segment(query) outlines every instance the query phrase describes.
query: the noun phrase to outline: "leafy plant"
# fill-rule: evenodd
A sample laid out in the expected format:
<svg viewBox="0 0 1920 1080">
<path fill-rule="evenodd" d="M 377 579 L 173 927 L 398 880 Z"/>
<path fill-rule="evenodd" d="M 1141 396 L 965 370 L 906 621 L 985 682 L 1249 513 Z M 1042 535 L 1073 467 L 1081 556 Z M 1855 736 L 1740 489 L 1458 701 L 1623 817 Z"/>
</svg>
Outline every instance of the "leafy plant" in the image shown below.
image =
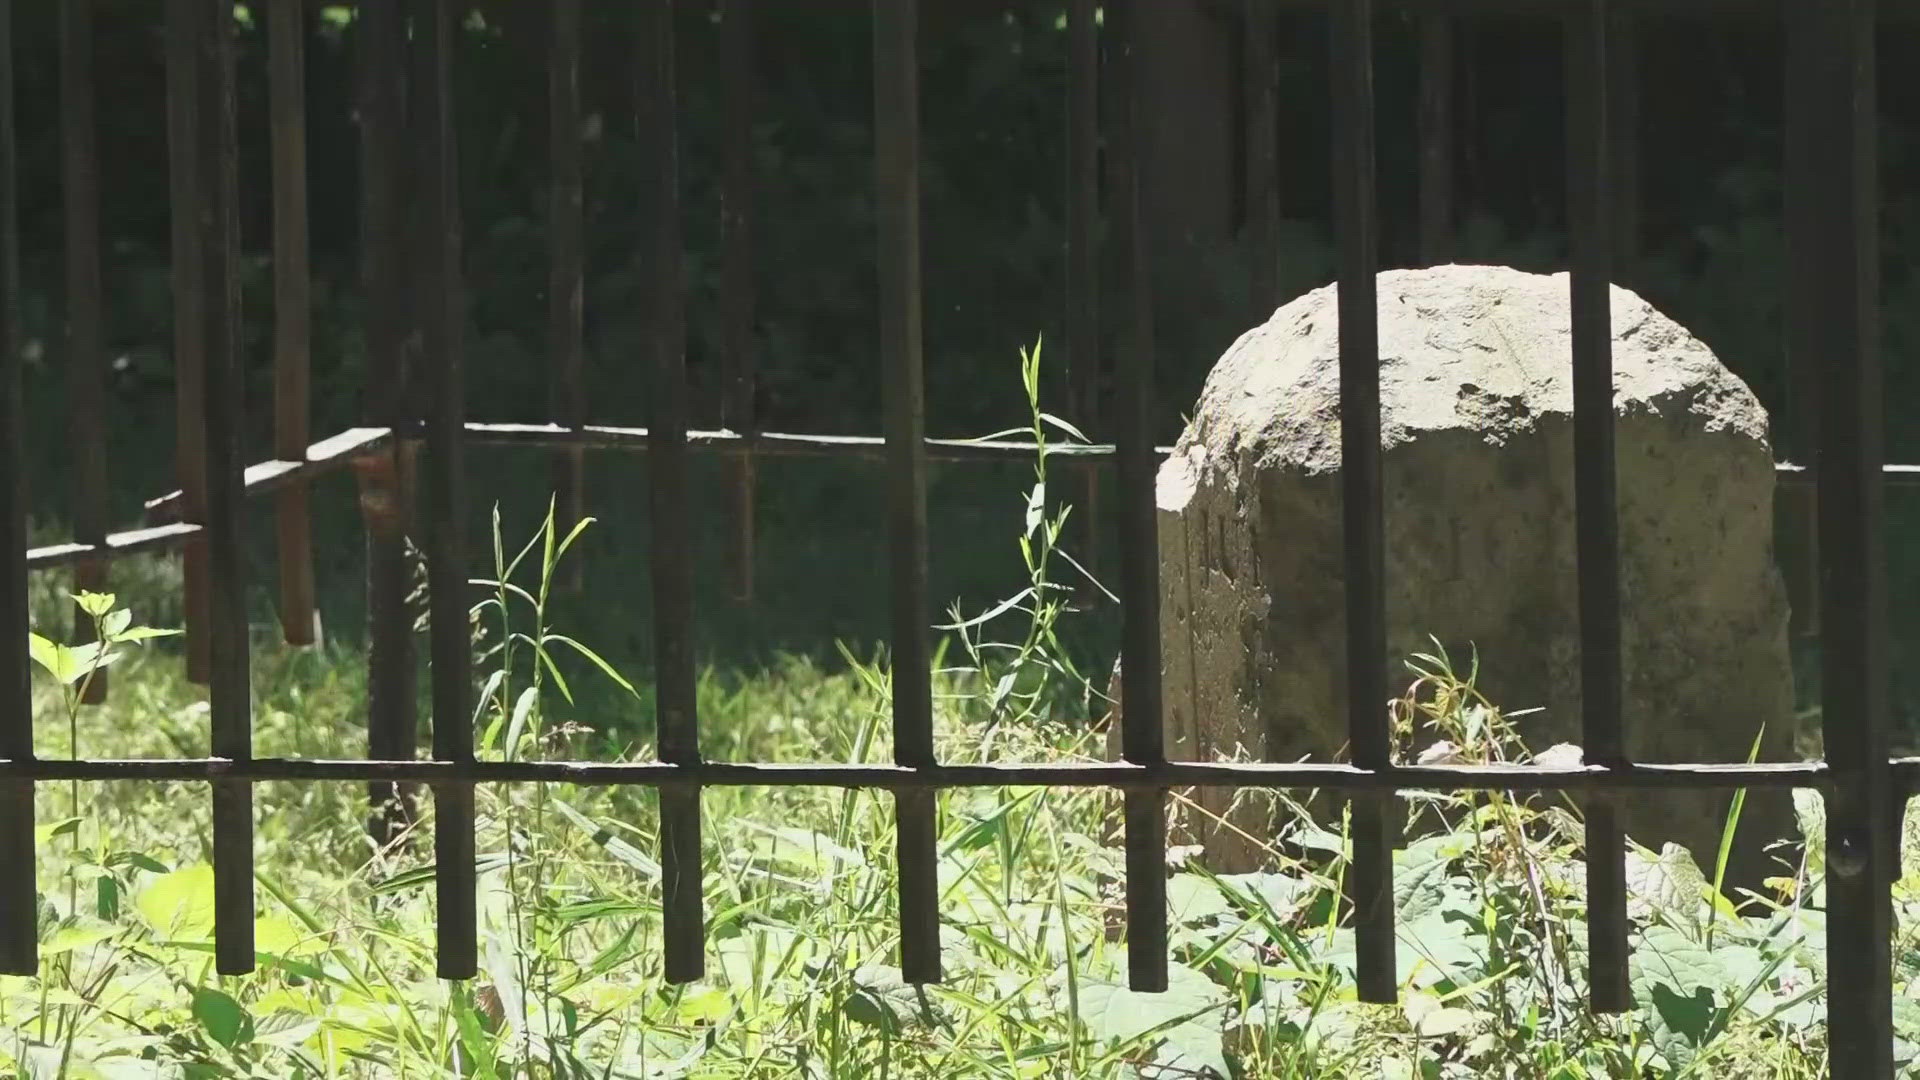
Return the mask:
<svg viewBox="0 0 1920 1080">
<path fill-rule="evenodd" d="M 1053 720 L 1049 707 L 1065 689 L 1067 697 L 1085 704 L 1092 687 L 1057 633 L 1061 617 L 1072 608 L 1074 590 L 1054 580 L 1056 561 L 1063 562 L 1110 599 L 1116 599 L 1061 545 L 1072 507 L 1054 502 L 1049 490 L 1050 437 L 1057 433 L 1080 445 L 1089 440 L 1071 424 L 1042 407 L 1042 341 L 1021 351 L 1020 375 L 1030 419 L 1024 427 L 1004 429 L 973 441 L 984 442 L 1024 435 L 1034 446 L 1034 480 L 1023 498 L 1018 546 L 1027 578 L 1026 586 L 977 615 L 965 617 L 957 603 L 951 610 L 951 620 L 937 628 L 953 633 L 970 664 L 946 672 L 976 680 L 980 689 L 966 695 L 985 717 L 985 739 L 1002 723 Z M 991 629 L 1017 620 L 1019 626 L 1010 637 L 989 637 Z"/>
<path fill-rule="evenodd" d="M 1801 792 L 1802 826 L 1774 895 L 1731 906 L 1684 850 L 1629 850 L 1635 1011 L 1601 1018 L 1587 1012 L 1583 831 L 1576 806 L 1506 791 L 1408 796 L 1406 845 L 1394 854 L 1401 1005 L 1363 1005 L 1354 990 L 1355 942 L 1340 898 L 1352 843 L 1344 829 L 1286 803 L 1268 870 L 1226 876 L 1188 854 L 1169 863 L 1170 991 L 1148 996 L 1127 989 L 1118 849 L 1107 840 L 1108 791 L 988 788 L 944 793 L 937 827 L 944 984 L 913 987 L 899 970 L 892 804 L 885 792 L 717 788 L 702 792 L 708 977 L 684 987 L 664 983 L 658 824 L 651 796 L 631 790 L 535 783 L 476 792 L 482 977 L 455 987 L 434 978 L 432 858 L 415 837 L 374 847 L 361 830 L 361 792 L 306 784 L 261 795 L 257 975 L 225 980 L 211 973 L 212 881 L 200 817 L 191 787 L 116 785 L 88 807 L 92 848 L 82 850 L 78 797 L 61 817 L 42 791 L 43 849 L 43 873 L 70 886 L 43 914 L 43 970 L 37 979 L 0 978 L 0 1069 L 31 1077 L 478 1077 L 546 1079 L 773 1076 L 1190 1077 L 1815 1077 L 1823 1067 L 1825 968 L 1818 795 Z M 1055 580 L 1066 513 L 1049 488 L 1050 439 L 1078 434 L 1041 411 L 1039 348 L 1021 357 L 1031 425 L 1037 460 L 1017 532 L 1028 580 L 1010 601 L 951 625 L 966 664 L 936 667 L 936 740 L 942 761 L 1084 761 L 1100 755 L 1091 726 L 1060 721 L 1090 690 L 1057 630 L 1072 608 Z M 651 690 L 554 624 L 552 581 L 588 525 L 559 533 L 550 507 L 528 541 L 512 550 L 496 510 L 491 574 L 475 580 L 476 750 L 487 759 L 652 755 L 579 715 L 584 682 L 604 679 L 642 716 Z M 887 758 L 890 670 L 843 643 L 839 671 L 793 657 L 756 673 L 704 673 L 698 685 L 704 751 L 719 760 L 870 762 Z M 123 661 L 147 632 L 93 599 L 99 648 L 32 645 L 49 673 L 42 697 L 67 712 L 70 738 L 124 757 L 177 753 L 197 739 L 201 699 L 170 655 L 129 666 L 108 706 L 80 709 L 75 671 Z M 1578 748 L 1529 749 L 1523 714 L 1504 712 L 1478 689 L 1479 657 L 1462 666 L 1438 648 L 1409 660 L 1407 689 L 1392 707 L 1401 756 L 1427 761 L 1553 762 Z M 364 736 L 362 657 L 352 651 L 266 649 L 256 655 L 260 752 L 355 757 Z M 1920 981 L 1920 875 L 1900 882 L 1896 971 L 1903 996 Z M 1920 1042 L 1920 1011 L 1902 1011 L 1901 1037 Z"/>
</svg>

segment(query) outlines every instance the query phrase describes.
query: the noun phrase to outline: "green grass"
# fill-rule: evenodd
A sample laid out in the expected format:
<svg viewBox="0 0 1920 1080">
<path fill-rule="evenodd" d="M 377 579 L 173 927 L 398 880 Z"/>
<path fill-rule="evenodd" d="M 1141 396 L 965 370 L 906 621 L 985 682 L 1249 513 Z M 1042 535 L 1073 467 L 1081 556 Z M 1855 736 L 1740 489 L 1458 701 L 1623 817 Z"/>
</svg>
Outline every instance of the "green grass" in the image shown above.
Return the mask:
<svg viewBox="0 0 1920 1080">
<path fill-rule="evenodd" d="M 1050 1077 L 1814 1077 L 1824 1074 L 1824 897 L 1817 844 L 1783 841 L 1778 889 L 1734 909 L 1683 851 L 1629 852 L 1635 1013 L 1599 1018 L 1587 1012 L 1581 822 L 1569 805 L 1506 793 L 1408 798 L 1408 846 L 1395 853 L 1401 1005 L 1362 1005 L 1353 988 L 1354 942 L 1339 900 L 1348 853 L 1342 829 L 1281 799 L 1264 872 L 1221 877 L 1177 848 L 1168 858 L 1172 966 L 1167 994 L 1128 991 L 1116 795 L 1100 790 L 978 789 L 942 795 L 938 842 L 945 983 L 907 986 L 897 963 L 893 806 L 885 792 L 707 788 L 702 799 L 708 974 L 689 987 L 663 981 L 656 797 L 646 790 L 492 785 L 477 790 L 482 974 L 468 985 L 435 978 L 431 802 L 411 835 L 384 847 L 367 839 L 365 789 L 353 784 L 260 784 L 255 794 L 258 973 L 231 979 L 213 973 L 209 795 L 202 784 L 107 783 L 39 786 L 42 971 L 37 978 L 0 978 L 0 1074 L 41 1080 L 203 1077 L 325 1078 Z M 1017 541 L 1026 581 L 1006 604 L 953 612 L 936 669 L 936 738 L 943 761 L 1070 761 L 1100 757 L 1104 738 L 1087 719 L 1104 711 L 1067 624 L 1091 618 L 1056 581 L 1074 568 L 1040 453 Z M 650 759 L 651 689 L 577 639 L 549 585 L 573 541 L 542 525 L 523 548 L 507 547 L 496 519 L 492 574 L 475 589 L 476 742 L 483 758 Z M 834 663 L 796 657 L 748 670 L 705 671 L 698 685 L 703 751 L 715 761 L 888 762 L 891 758 L 886 662 L 844 647 Z M 167 643 L 121 648 L 108 705 L 77 709 L 74 685 L 43 677 L 35 700 L 40 753 L 48 757 L 203 756 L 209 747 L 206 702 Z M 365 754 L 364 656 L 347 646 L 288 651 L 260 634 L 253 655 L 255 753 L 348 759 Z M 1505 715 L 1442 655 L 1414 657 L 1394 723 L 1403 754 L 1527 761 L 1525 715 Z M 1896 1013 L 1905 1059 L 1920 1036 L 1920 876 L 1900 885 Z M 139 620 L 173 624 L 178 574 L 161 560 L 130 559 L 115 572 Z M 70 609 L 57 575 L 37 578 L 36 627 L 56 639 Z M 85 655 L 40 642 L 41 665 L 84 681 Z M 1174 835 L 1193 835 L 1199 808 L 1174 793 Z M 1819 799 L 1801 793 L 1802 833 L 1821 836 Z M 1021 367 L 1030 402 L 1038 402 L 1038 357 Z M 1031 432 L 1042 441 L 1056 425 L 1034 405 Z"/>
<path fill-rule="evenodd" d="M 1735 913 L 1709 905 L 1707 880 L 1685 855 L 1634 855 L 1637 1014 L 1593 1019 L 1584 1010 L 1577 822 L 1567 810 L 1507 797 L 1421 801 L 1398 874 L 1403 1007 L 1359 1005 L 1351 983 L 1352 942 L 1334 903 L 1345 840 L 1298 816 L 1285 821 L 1284 836 L 1317 859 L 1224 879 L 1191 865 L 1172 871 L 1174 988 L 1164 997 L 1126 991 L 1119 850 L 1107 844 L 1113 801 L 1106 792 L 988 789 L 944 796 L 940 837 L 945 985 L 906 987 L 895 963 L 893 810 L 885 794 L 802 789 L 708 789 L 704 795 L 709 977 L 687 988 L 662 982 L 655 800 L 648 792 L 545 785 L 479 791 L 483 975 L 468 987 L 434 979 L 429 820 L 414 841 L 376 851 L 364 837 L 365 795 L 353 784 L 262 784 L 256 799 L 260 972 L 240 979 L 211 973 L 208 792 L 194 784 L 42 785 L 43 976 L 0 980 L 0 1064 L 25 1077 L 1195 1076 L 1820 1076 L 1823 1066 L 1819 882 L 1786 850 L 1792 900 Z M 850 661 L 831 671 L 798 659 L 749 675 L 707 673 L 699 688 L 707 753 L 718 760 L 881 761 L 889 759 L 884 668 Z M 363 750 L 361 657 L 348 651 L 297 652 L 259 643 L 256 668 L 258 752 L 319 757 L 357 757 Z M 78 713 L 79 754 L 109 758 L 205 753 L 204 692 L 184 681 L 177 657 L 155 649 L 122 661 L 109 705 Z M 997 680 L 957 671 L 943 680 L 938 735 L 947 760 L 1069 760 L 1099 753 L 1086 725 L 1037 719 L 991 725 Z M 1468 756 L 1519 755 L 1518 728 L 1471 694 L 1469 679 L 1430 663 L 1403 713 L 1423 745 L 1443 736 Z M 613 747 L 543 679 L 512 751 L 527 756 L 650 755 L 649 746 Z M 507 657 L 481 637 L 476 649 L 513 672 L 491 696 L 517 705 L 541 665 L 526 653 Z M 41 723 L 43 755 L 69 754 L 65 724 Z M 65 696 L 48 680 L 37 703 L 41 717 L 62 716 Z M 1899 952 L 1903 982 L 1915 973 L 1910 918 Z"/>
</svg>

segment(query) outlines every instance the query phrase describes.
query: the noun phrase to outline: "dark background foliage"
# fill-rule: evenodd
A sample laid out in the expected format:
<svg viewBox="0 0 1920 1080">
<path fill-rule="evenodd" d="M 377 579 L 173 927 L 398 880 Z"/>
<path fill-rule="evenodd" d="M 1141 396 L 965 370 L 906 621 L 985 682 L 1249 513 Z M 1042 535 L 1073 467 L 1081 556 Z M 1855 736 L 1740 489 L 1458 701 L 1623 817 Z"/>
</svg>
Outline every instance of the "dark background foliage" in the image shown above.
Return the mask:
<svg viewBox="0 0 1920 1080">
<path fill-rule="evenodd" d="M 1057 347 L 1064 300 L 1065 38 L 1060 0 L 925 0 L 923 23 L 925 279 L 929 425 L 935 435 L 973 435 L 1021 422 L 1016 350 L 1042 336 Z M 868 5 L 836 1 L 760 4 L 758 166 L 761 414 L 769 430 L 865 433 L 880 429 L 873 245 Z M 1712 22 L 1674 17 L 1642 22 L 1644 253 L 1618 275 L 1707 341 L 1781 416 L 1781 34 L 1770 18 Z M 456 65 L 470 300 L 469 389 L 474 419 L 541 421 L 546 401 L 545 4 L 497 0 L 468 4 Z M 1165 169 L 1150 206 L 1160 302 L 1161 435 L 1171 439 L 1208 368 L 1231 339 L 1267 313 L 1248 293 L 1236 4 L 1170 0 L 1150 6 L 1162 89 L 1155 119 Z M 116 518 L 133 520 L 141 498 L 170 488 L 172 384 L 161 10 L 151 0 L 99 0 L 97 40 Z M 884 636 L 881 506 L 872 466 L 778 460 L 762 467 L 761 602 L 748 612 L 721 599 L 718 472 L 700 466 L 703 629 L 708 657 L 730 662 Z M 1564 258 L 1560 30 L 1544 19 L 1478 17 L 1460 22 L 1459 260 L 1557 270 Z M 641 361 L 630 68 L 632 4 L 589 2 L 583 89 L 589 115 L 587 332 L 594 422 L 645 423 L 649 389 Z M 316 5 L 308 74 L 316 294 L 315 431 L 324 434 L 358 421 L 364 370 L 356 264 L 357 138 L 348 90 L 353 29 L 347 8 Z M 44 522 L 62 518 L 61 245 L 56 4 L 16 4 L 29 395 L 34 503 Z M 1919 119 L 1920 26 L 1904 23 L 1883 32 L 1884 292 L 1889 454 L 1920 461 L 1920 429 L 1902 406 L 1920 392 Z M 689 357 L 702 426 L 717 423 L 719 123 L 724 80 L 712 3 L 680 4 L 680 90 L 689 282 Z M 1331 279 L 1325 26 L 1317 16 L 1281 17 L 1282 295 Z M 644 459 L 594 458 L 590 508 L 603 520 L 586 547 L 592 590 L 571 621 L 596 647 L 643 666 L 646 650 Z M 936 598 L 986 599 L 1018 573 L 1012 536 L 1025 468 L 947 465 L 933 475 Z M 265 457 L 271 291 L 264 34 L 248 16 L 240 40 L 251 451 Z M 1411 21 L 1388 15 L 1379 26 L 1380 171 L 1385 264 L 1414 260 L 1416 47 Z M 353 637 L 361 616 L 359 532 L 348 478 L 318 490 L 323 612 L 333 635 Z M 535 453 L 476 452 L 476 528 L 497 499 L 513 533 L 527 533 L 546 497 L 549 468 Z M 1903 595 L 1920 585 L 1920 562 L 1907 555 L 1920 507 L 1892 496 L 1894 580 Z M 1097 608 L 1081 630 L 1094 653 L 1112 641 L 1111 609 Z M 1920 682 L 1902 672 L 1899 699 L 1908 717 L 1920 706 Z M 1920 638 L 1910 617 L 1895 615 L 1903 658 Z M 1789 432 L 1780 455 L 1805 458 Z"/>
</svg>

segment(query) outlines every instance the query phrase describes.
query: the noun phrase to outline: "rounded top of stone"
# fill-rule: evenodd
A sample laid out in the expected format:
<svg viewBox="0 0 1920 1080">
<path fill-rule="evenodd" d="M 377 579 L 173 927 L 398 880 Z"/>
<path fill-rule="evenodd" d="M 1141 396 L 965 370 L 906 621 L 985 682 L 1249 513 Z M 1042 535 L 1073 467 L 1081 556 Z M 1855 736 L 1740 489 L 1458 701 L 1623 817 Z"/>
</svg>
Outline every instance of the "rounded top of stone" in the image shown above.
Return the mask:
<svg viewBox="0 0 1920 1080">
<path fill-rule="evenodd" d="M 1532 429 L 1543 416 L 1570 416 L 1573 411 L 1569 275 L 1538 275 L 1500 266 L 1453 266 L 1383 272 L 1378 279 L 1383 446 L 1390 448 L 1427 432 L 1476 431 L 1495 444 Z M 1337 289 L 1330 284 L 1291 301 L 1234 343 L 1208 376 L 1190 423 L 1173 455 L 1180 464 L 1193 465 L 1196 452 L 1221 464 L 1325 472 L 1339 469 L 1340 449 Z M 1752 392 L 1695 337 L 1632 291 L 1616 286 L 1610 290 L 1616 416 L 1694 414 L 1705 430 L 1729 430 L 1765 442 L 1767 415 Z"/>
</svg>

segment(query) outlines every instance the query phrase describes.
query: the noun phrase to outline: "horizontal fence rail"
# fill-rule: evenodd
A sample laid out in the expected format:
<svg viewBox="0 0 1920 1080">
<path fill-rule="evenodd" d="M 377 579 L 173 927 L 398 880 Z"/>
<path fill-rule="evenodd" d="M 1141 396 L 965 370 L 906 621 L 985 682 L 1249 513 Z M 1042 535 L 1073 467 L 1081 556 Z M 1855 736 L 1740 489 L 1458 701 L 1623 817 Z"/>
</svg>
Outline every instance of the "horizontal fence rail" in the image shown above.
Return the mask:
<svg viewBox="0 0 1920 1080">
<path fill-rule="evenodd" d="M 1126 946 L 1133 989 L 1168 986 L 1167 813 L 1173 791 L 1192 788 L 1329 790 L 1351 802 L 1354 852 L 1344 883 L 1363 1000 L 1396 999 L 1394 857 L 1402 792 L 1508 790 L 1578 794 L 1586 816 L 1589 1004 L 1600 1013 L 1632 1008 L 1621 802 L 1639 791 L 1808 788 L 1828 798 L 1830 1063 L 1836 1077 L 1891 1074 L 1891 899 L 1901 807 L 1920 784 L 1920 758 L 1889 757 L 1884 523 L 1888 488 L 1920 484 L 1920 465 L 1883 462 L 1878 341 L 1874 1 L 1532 0 L 1564 21 L 1576 538 L 1584 766 L 1417 766 L 1397 764 L 1386 709 L 1386 577 L 1377 277 L 1375 23 L 1380 14 L 1419 11 L 1419 244 L 1425 263 L 1444 262 L 1462 204 L 1455 162 L 1456 17 L 1481 1 L 1323 0 L 1331 140 L 1340 343 L 1346 708 L 1352 764 L 1170 761 L 1164 727 L 1155 469 L 1171 448 L 1156 445 L 1155 165 L 1168 150 L 1149 117 L 1155 0 L 1067 3 L 1064 97 L 1069 412 L 1101 441 L 1047 445 L 1053 459 L 1083 470 L 1089 511 L 1115 469 L 1124 710 L 1118 762 L 944 764 L 934 744 L 927 498 L 932 463 L 1026 463 L 1043 448 L 1025 440 L 928 439 L 922 306 L 920 17 L 916 0 L 871 0 L 876 322 L 883 437 L 765 433 L 756 414 L 755 6 L 767 0 L 713 0 L 722 62 L 721 431 L 691 428 L 675 2 L 630 5 L 637 173 L 617 187 L 641 212 L 635 252 L 650 389 L 644 428 L 591 423 L 586 320 L 582 22 L 594 0 L 559 0 L 544 9 L 549 233 L 547 423 L 479 423 L 466 418 L 462 184 L 452 75 L 460 40 L 451 0 L 361 3 L 353 36 L 367 379 L 364 425 L 310 442 L 313 358 L 306 144 L 308 7 L 278 0 L 267 17 L 274 274 L 272 460 L 244 465 L 239 173 L 234 7 L 228 0 L 166 0 L 164 22 L 176 374 L 175 491 L 146 503 L 142 526 L 110 533 L 105 380 L 99 178 L 120 148 L 98 146 L 94 0 L 58 5 L 60 206 L 72 542 L 26 548 L 12 1 L 0 0 L 0 613 L 16 646 L 0 666 L 0 971 L 37 972 L 33 785 L 64 781 L 206 782 L 211 787 L 217 969 L 228 975 L 252 969 L 254 785 L 278 780 L 367 784 L 377 838 L 400 836 L 423 788 L 435 807 L 437 974 L 463 980 L 477 971 L 475 786 L 551 782 L 659 791 L 663 962 L 670 983 L 705 974 L 702 789 L 812 786 L 890 791 L 896 804 L 900 965 L 910 983 L 940 982 L 939 792 L 1015 785 L 1123 792 Z M 1788 33 L 1785 211 L 1793 279 L 1784 316 L 1794 423 L 1816 460 L 1775 466 L 1812 524 L 1799 601 L 1822 615 L 1823 761 L 1768 765 L 1635 762 L 1622 718 L 1621 597 L 1609 287 L 1640 249 L 1635 12 L 1682 8 L 1783 19 Z M 756 461 L 786 456 L 872 461 L 885 473 L 893 763 L 723 763 L 703 757 L 695 678 L 690 459 L 696 454 L 723 456 L 733 600 L 753 601 Z M 658 761 L 479 761 L 465 598 L 470 453 L 484 447 L 550 452 L 563 525 L 586 514 L 586 452 L 647 453 Z M 152 760 L 37 760 L 24 634 L 29 571 L 71 566 L 79 588 L 97 587 L 111 558 L 183 547 L 188 676 L 208 686 L 212 757 Z M 359 485 L 368 578 L 368 759 L 301 760 L 254 756 L 243 512 L 248 496 L 274 495 L 282 636 L 298 645 L 313 631 L 311 484 L 351 468 Z M 1277 20 L 1309 0 L 1249 0 L 1241 76 L 1254 293 L 1273 302 L 1278 261 Z M 417 534 L 429 559 L 431 686 L 419 696 L 406 547 Z M 431 757 L 419 758 L 417 701 L 430 703 Z"/>
<path fill-rule="evenodd" d="M 1757 788 L 1830 788 L 1834 771 L 1824 762 L 1757 764 L 1635 764 L 1617 767 L 1415 766 L 1368 769 L 1336 763 L 1213 763 L 1170 761 L 1150 766 L 1121 762 L 991 764 L 930 766 L 698 762 L 689 764 L 537 761 L 235 759 L 206 758 L 110 760 L 0 760 L 0 779 L 20 781 L 115 780 L 371 781 L 457 784 L 555 782 L 588 785 L 834 787 L 856 789 L 920 790 L 987 786 L 1102 787 L 1128 790 L 1221 787 L 1362 792 L 1504 790 L 1632 791 Z M 1920 757 L 1891 762 L 1904 791 L 1920 780 Z"/>
<path fill-rule="evenodd" d="M 398 441 L 417 441 L 424 438 L 418 426 L 400 428 L 356 427 L 311 445 L 305 460 L 274 459 L 250 465 L 243 475 L 248 496 L 270 495 L 290 485 L 305 484 L 384 454 Z M 182 544 L 199 535 L 202 525 L 180 519 L 184 501 L 178 491 L 149 500 L 144 506 L 150 525 L 108 534 L 103 545 L 71 541 L 28 549 L 28 569 L 44 569 L 86 560 L 145 553 Z M 768 433 L 746 434 L 722 430 L 690 430 L 685 445 L 693 452 L 761 457 L 829 458 L 883 462 L 887 440 L 877 436 Z M 465 425 L 468 446 L 502 448 L 578 448 L 602 452 L 647 453 L 651 437 L 649 428 L 600 425 L 511 424 L 470 422 Z M 1028 464 L 1041 447 L 1030 441 L 927 438 L 924 443 L 930 463 Z M 1047 443 L 1047 456 L 1087 467 L 1112 468 L 1117 461 L 1118 447 L 1099 443 Z M 1880 471 L 1885 484 L 1895 487 L 1920 486 L 1920 464 L 1887 464 Z M 1776 480 L 1785 485 L 1812 485 L 1816 478 L 1811 467 L 1785 462 L 1775 464 Z M 1154 454 L 1164 457 L 1174 448 L 1160 445 Z"/>
</svg>

